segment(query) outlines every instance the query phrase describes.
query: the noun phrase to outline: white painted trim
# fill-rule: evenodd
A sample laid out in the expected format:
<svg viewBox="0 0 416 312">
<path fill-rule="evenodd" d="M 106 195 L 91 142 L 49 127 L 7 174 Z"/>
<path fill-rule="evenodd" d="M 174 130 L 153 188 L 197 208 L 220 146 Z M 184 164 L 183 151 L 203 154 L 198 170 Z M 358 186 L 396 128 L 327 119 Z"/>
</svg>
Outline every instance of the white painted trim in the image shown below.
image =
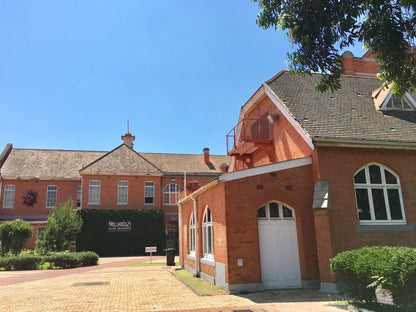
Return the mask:
<svg viewBox="0 0 416 312">
<path fill-rule="evenodd" d="M 299 134 L 313 151 L 315 147 L 312 140 L 310 136 L 301 126 L 289 112 L 286 107 L 282 104 L 282 102 L 279 98 L 269 86 L 265 83 L 263 83 L 263 85 L 265 89 L 266 94 L 272 101 L 276 106 L 277 108 L 284 116 Z"/>
<path fill-rule="evenodd" d="M 308 157 L 299 158 L 297 159 L 279 162 L 252 168 L 240 170 L 228 173 L 223 174 L 218 178 L 219 182 L 224 182 L 254 176 L 272 172 L 280 171 L 313 164 L 312 163 L 312 159 L 309 155 Z"/>
<path fill-rule="evenodd" d="M 398 142 L 384 142 L 376 141 L 356 140 L 336 139 L 314 138 L 314 142 L 316 146 L 333 147 L 345 147 L 366 148 L 389 149 L 394 149 L 415 150 L 416 148 L 416 143 Z"/>
</svg>

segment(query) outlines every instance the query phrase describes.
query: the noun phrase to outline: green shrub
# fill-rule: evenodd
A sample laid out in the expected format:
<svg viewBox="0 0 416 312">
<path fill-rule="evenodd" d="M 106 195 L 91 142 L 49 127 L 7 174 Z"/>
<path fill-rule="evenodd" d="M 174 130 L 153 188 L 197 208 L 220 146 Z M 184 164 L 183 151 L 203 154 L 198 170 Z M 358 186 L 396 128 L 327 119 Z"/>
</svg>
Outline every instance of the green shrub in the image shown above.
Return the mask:
<svg viewBox="0 0 416 312">
<path fill-rule="evenodd" d="M 375 294 L 378 289 L 385 289 L 390 291 L 395 305 L 402 311 L 416 311 L 416 305 L 415 301 L 416 295 L 416 249 L 407 247 L 387 247 L 376 246 L 372 247 L 366 247 L 356 250 L 343 252 L 339 254 L 331 260 L 331 269 L 338 279 L 344 280 L 348 287 L 346 291 L 354 302 L 366 306 L 373 306 L 376 302 L 376 298 Z"/>
<path fill-rule="evenodd" d="M 57 252 L 49 253 L 44 256 L 40 255 L 35 252 L 29 252 L 25 251 L 18 255 L 9 255 L 0 258 L 0 268 L 4 268 L 6 270 L 33 270 L 41 267 L 45 263 L 49 263 L 51 268 L 64 268 L 66 269 L 78 267 L 97 265 L 99 257 L 96 253 L 92 252 Z"/>
<path fill-rule="evenodd" d="M 22 249 L 24 244 L 32 235 L 32 229 L 29 223 L 21 219 L 15 219 L 15 220 L 2 223 L 0 226 L 0 237 L 2 252 L 3 255 L 10 251 L 14 254 L 18 254 Z"/>
</svg>

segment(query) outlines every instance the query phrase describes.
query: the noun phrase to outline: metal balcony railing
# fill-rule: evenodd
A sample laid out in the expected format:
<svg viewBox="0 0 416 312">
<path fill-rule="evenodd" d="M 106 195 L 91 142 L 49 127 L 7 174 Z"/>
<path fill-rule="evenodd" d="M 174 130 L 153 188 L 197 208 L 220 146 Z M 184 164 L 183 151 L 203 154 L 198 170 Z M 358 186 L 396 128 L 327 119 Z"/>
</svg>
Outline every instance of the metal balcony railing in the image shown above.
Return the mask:
<svg viewBox="0 0 416 312">
<path fill-rule="evenodd" d="M 226 135 L 227 147 L 227 154 L 229 155 L 234 153 L 234 152 L 238 153 L 238 149 L 242 146 L 247 143 L 261 144 L 270 143 L 272 139 L 272 126 L 267 118 L 244 118 Z"/>
</svg>

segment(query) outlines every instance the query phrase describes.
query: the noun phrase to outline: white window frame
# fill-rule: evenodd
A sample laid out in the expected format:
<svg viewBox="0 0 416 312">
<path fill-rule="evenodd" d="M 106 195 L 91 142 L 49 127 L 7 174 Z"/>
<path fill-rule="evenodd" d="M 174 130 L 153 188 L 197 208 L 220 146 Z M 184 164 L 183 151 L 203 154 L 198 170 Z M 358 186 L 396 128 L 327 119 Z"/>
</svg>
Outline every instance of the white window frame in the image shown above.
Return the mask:
<svg viewBox="0 0 416 312">
<path fill-rule="evenodd" d="M 101 181 L 99 180 L 92 180 L 90 181 L 89 182 L 89 195 L 88 204 L 91 205 L 100 205 L 100 197 Z"/>
<path fill-rule="evenodd" d="M 41 226 L 37 228 L 36 241 L 36 248 L 38 248 L 38 241 L 40 238 L 41 235 L 43 239 L 44 237 L 44 235 L 46 231 L 46 226 Z"/>
<path fill-rule="evenodd" d="M 191 216 L 189 222 L 188 243 L 189 241 L 189 255 L 191 256 L 195 256 L 196 250 L 196 226 L 194 213 L 192 211 Z"/>
<path fill-rule="evenodd" d="M 152 181 L 147 181 L 145 182 L 144 197 L 144 204 L 147 205 L 154 205 L 155 203 L 155 183 Z M 150 203 L 146 202 L 147 197 L 148 198 L 152 198 L 152 202 Z"/>
<path fill-rule="evenodd" d="M 212 260 L 213 258 L 214 260 L 214 228 L 212 218 L 211 210 L 207 207 L 205 208 L 203 219 L 202 226 L 202 230 L 203 252 L 203 258 Z"/>
<path fill-rule="evenodd" d="M 57 195 L 58 187 L 55 185 L 49 185 L 47 186 L 46 201 L 46 207 L 47 209 L 51 209 L 56 208 L 57 200 Z"/>
<path fill-rule="evenodd" d="M 411 108 L 404 108 L 402 107 L 398 108 L 394 107 L 394 102 L 392 102 L 393 107 L 391 108 L 386 106 L 388 105 L 390 101 L 393 101 L 393 97 L 394 95 L 392 91 L 390 91 L 390 92 L 385 99 L 383 103 L 380 107 L 381 110 L 388 111 L 390 110 L 395 111 L 415 111 L 416 109 L 416 102 L 415 100 L 409 92 L 406 92 L 402 98 L 400 98 L 403 107 L 403 101 L 407 102 Z"/>
<path fill-rule="evenodd" d="M 76 203 L 76 208 L 80 208 L 81 207 L 82 199 L 82 186 L 80 185 L 78 186 L 77 186 Z"/>
<path fill-rule="evenodd" d="M 166 185 L 163 190 L 163 201 L 164 205 L 175 205 L 177 204 L 178 196 L 180 190 L 180 186 L 178 184 L 174 183 L 169 183 L 171 184 Z M 175 189 L 176 190 L 171 191 L 171 187 L 172 185 Z M 167 202 L 166 199 L 166 198 L 168 198 Z M 173 197 L 173 201 L 172 199 Z"/>
<path fill-rule="evenodd" d="M 381 164 L 377 163 L 369 163 L 356 171 L 353 177 L 354 191 L 356 202 L 357 216 L 359 220 L 361 225 L 389 225 L 406 224 L 406 219 L 403 202 L 400 180 L 398 175 L 394 171 L 387 167 Z M 372 191 L 374 189 L 383 189 L 384 204 L 386 210 L 387 220 L 376 220 L 375 213 Z M 367 189 L 367 194 L 370 213 L 370 220 L 361 220 L 359 214 L 358 200 L 356 189 Z M 390 205 L 387 190 L 394 189 L 398 190 L 399 201 L 401 210 L 402 218 L 401 220 L 392 220 L 391 217 Z M 380 167 L 381 180 L 382 180 L 380 184 L 372 183 L 371 184 L 369 168 L 374 165 Z M 355 183 L 355 176 L 363 170 L 365 171 L 365 175 L 366 183 Z M 392 175 L 396 178 L 396 184 L 387 184 L 386 180 L 385 171 L 389 172 Z"/>
<path fill-rule="evenodd" d="M 117 203 L 117 205 L 128 205 L 128 181 L 119 181 L 118 184 Z"/>
<path fill-rule="evenodd" d="M 295 218 L 295 210 L 287 205 L 281 202 L 277 201 L 271 201 L 262 206 L 257 209 L 257 211 L 264 207 L 265 209 L 266 216 L 265 217 L 261 217 L 257 216 L 258 220 L 294 220 Z M 270 209 L 270 205 L 273 204 L 277 204 L 278 206 L 278 212 L 279 216 L 277 217 L 271 216 Z M 284 214 L 284 208 L 290 210 L 292 216 L 290 217 L 285 217 Z"/>
<path fill-rule="evenodd" d="M 4 189 L 3 200 L 3 208 L 6 209 L 13 209 L 14 207 L 15 189 L 15 185 L 5 185 Z"/>
</svg>

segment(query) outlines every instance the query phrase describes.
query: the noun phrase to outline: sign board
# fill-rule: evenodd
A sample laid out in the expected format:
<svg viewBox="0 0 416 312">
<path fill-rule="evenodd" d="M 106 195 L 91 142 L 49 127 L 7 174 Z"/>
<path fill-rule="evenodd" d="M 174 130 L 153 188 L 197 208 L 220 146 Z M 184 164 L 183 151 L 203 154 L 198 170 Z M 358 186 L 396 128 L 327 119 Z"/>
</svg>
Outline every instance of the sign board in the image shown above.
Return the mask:
<svg viewBox="0 0 416 312">
<path fill-rule="evenodd" d="M 131 230 L 131 221 L 123 221 L 119 222 L 113 221 L 108 221 L 108 231 L 111 232 L 130 232 Z"/>
<path fill-rule="evenodd" d="M 148 253 L 148 252 L 150 253 L 157 252 L 157 247 L 155 246 L 151 246 L 153 247 L 145 247 L 145 252 Z"/>
</svg>

